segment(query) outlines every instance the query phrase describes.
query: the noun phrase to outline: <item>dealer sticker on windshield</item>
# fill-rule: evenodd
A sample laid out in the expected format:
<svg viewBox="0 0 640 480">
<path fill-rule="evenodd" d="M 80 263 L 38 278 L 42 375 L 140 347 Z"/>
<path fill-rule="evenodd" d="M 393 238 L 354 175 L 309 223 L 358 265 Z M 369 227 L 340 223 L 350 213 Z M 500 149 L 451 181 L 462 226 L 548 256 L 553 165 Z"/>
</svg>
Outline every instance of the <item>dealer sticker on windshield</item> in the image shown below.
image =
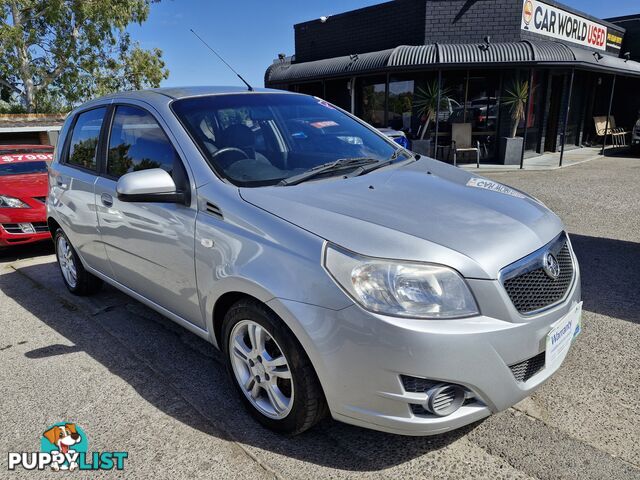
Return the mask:
<svg viewBox="0 0 640 480">
<path fill-rule="evenodd" d="M 545 365 L 550 365 L 567 350 L 573 340 L 581 331 L 582 302 L 580 302 L 564 317 L 555 325 L 547 335 L 546 340 L 546 344 Z"/>
<path fill-rule="evenodd" d="M 466 185 L 470 187 L 479 188 L 496 192 L 508 195 L 519 198 L 525 198 L 525 195 L 505 185 L 489 180 L 482 178 L 474 177 L 469 179 Z"/>
</svg>

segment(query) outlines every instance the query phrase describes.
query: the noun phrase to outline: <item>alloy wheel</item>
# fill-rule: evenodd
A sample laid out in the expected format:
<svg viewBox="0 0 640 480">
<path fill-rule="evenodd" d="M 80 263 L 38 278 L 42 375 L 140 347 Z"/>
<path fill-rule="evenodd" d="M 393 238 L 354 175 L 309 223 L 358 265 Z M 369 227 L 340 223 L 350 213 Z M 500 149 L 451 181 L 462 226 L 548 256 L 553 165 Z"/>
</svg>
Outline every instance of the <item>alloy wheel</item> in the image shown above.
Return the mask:
<svg viewBox="0 0 640 480">
<path fill-rule="evenodd" d="M 229 340 L 229 353 L 232 369 L 239 386 L 251 404 L 261 413 L 270 418 L 278 420 L 286 417 L 292 409 L 294 401 L 294 388 L 290 366 L 281 348 L 265 327 L 251 320 L 241 320 L 232 329 Z"/>
<path fill-rule="evenodd" d="M 71 288 L 75 288 L 77 284 L 77 272 L 72 249 L 65 237 L 61 235 L 58 237 L 57 244 L 57 249 L 58 259 L 61 271 L 64 278 L 67 283 Z"/>
</svg>

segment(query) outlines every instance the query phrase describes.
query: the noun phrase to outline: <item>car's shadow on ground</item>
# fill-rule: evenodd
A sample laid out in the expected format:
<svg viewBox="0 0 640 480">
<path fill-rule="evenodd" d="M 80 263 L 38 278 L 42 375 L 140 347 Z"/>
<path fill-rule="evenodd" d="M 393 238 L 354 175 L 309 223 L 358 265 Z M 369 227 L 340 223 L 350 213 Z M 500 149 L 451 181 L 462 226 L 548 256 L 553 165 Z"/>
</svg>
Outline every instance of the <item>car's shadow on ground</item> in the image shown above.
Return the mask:
<svg viewBox="0 0 640 480">
<path fill-rule="evenodd" d="M 49 240 L 35 243 L 4 248 L 0 248 L 0 262 L 10 262 L 22 259 L 31 258 L 48 255 L 54 253 L 53 241 Z"/>
<path fill-rule="evenodd" d="M 582 295 L 584 303 L 584 310 L 640 324 L 640 243 L 603 238 L 571 234 L 570 238 L 580 266 L 582 281 Z"/>
<path fill-rule="evenodd" d="M 28 351 L 25 355 L 34 362 L 33 368 L 37 368 L 37 362 L 61 355 L 83 351 L 128 383 L 147 401 L 155 407 L 190 426 L 212 435 L 232 439 L 242 444 L 306 462 L 349 471 L 378 471 L 407 462 L 426 453 L 443 448 L 473 430 L 475 425 L 434 437 L 406 437 L 367 430 L 332 421 L 327 421 L 297 437 L 291 438 L 273 433 L 263 428 L 244 411 L 236 392 L 227 378 L 220 353 L 210 344 L 114 289 L 109 287 L 90 299 L 71 297 L 63 286 L 55 262 L 18 267 L 16 271 L 0 276 L 1 286 L 5 293 L 47 325 L 71 342 L 73 346 L 55 344 Z M 26 277 L 37 280 L 30 288 L 25 288 Z"/>
</svg>

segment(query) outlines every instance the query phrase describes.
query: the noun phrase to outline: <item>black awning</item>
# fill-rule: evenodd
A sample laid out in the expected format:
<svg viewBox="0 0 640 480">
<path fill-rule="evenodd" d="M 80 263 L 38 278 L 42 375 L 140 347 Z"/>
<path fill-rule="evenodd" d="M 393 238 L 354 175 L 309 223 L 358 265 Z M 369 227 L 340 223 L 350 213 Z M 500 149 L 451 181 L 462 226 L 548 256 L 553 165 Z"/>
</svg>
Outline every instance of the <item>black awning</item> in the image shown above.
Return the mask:
<svg viewBox="0 0 640 480">
<path fill-rule="evenodd" d="M 640 63 L 619 58 L 611 55 L 603 54 L 553 41 L 522 41 L 518 42 L 482 44 L 435 44 L 412 46 L 399 46 L 393 49 L 300 63 L 276 62 L 269 67 L 265 74 L 265 85 L 270 86 L 294 82 L 316 80 L 333 77 L 353 76 L 368 73 L 378 73 L 391 72 L 407 68 L 433 68 L 449 66 L 483 66 L 511 64 L 515 66 L 557 66 L 583 68 L 590 70 L 601 70 L 628 76 L 640 76 Z"/>
<path fill-rule="evenodd" d="M 437 44 L 439 64 L 477 64 L 510 63 L 524 63 L 534 61 L 531 45 L 527 42 L 515 42 L 511 43 L 477 44 Z"/>
<path fill-rule="evenodd" d="M 431 65 L 437 63 L 437 46 L 432 44 L 428 45 L 412 46 L 399 46 L 392 50 L 387 66 L 390 67 L 396 67 L 422 65 Z"/>
<path fill-rule="evenodd" d="M 271 65 L 267 70 L 265 77 L 265 84 L 285 83 L 297 80 L 314 79 L 319 79 L 327 77 L 358 74 L 384 69 L 387 65 L 388 60 L 394 49 L 380 51 L 333 58 L 301 63 L 278 62 Z"/>
</svg>

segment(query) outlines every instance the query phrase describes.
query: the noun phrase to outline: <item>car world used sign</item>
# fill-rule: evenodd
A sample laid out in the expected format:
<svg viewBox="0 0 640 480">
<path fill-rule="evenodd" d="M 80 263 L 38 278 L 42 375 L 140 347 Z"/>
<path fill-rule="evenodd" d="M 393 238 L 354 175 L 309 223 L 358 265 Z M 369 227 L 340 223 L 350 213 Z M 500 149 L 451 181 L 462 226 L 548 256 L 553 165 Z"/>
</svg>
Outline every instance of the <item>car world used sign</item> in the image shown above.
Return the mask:
<svg viewBox="0 0 640 480">
<path fill-rule="evenodd" d="M 617 32 L 609 32 L 606 26 L 589 20 L 580 16 L 536 0 L 524 0 L 523 5 L 521 28 L 527 31 L 534 32 L 546 36 L 578 44 L 600 50 L 607 50 L 607 46 L 615 50 L 619 50 L 622 42 L 622 35 Z"/>
</svg>

